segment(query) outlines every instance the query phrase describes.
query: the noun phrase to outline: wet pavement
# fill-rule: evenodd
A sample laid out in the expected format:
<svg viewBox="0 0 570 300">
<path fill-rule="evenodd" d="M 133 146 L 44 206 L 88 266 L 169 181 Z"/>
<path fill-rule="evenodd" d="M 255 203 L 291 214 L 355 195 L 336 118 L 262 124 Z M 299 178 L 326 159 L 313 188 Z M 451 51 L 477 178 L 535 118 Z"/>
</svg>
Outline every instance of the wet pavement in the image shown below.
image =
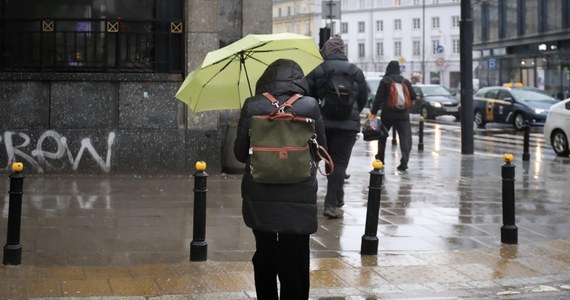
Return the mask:
<svg viewBox="0 0 570 300">
<path fill-rule="evenodd" d="M 369 178 L 376 147 L 375 143 L 357 140 L 348 172 L 352 175 L 345 186 L 344 219 L 329 220 L 322 216 L 326 179 L 320 176 L 319 203 L 319 230 L 311 239 L 311 299 L 566 299 L 570 297 L 570 180 L 570 158 L 558 158 L 544 143 L 539 129 L 531 133 L 530 161 L 522 162 L 523 135 L 508 128 L 475 129 L 475 155 L 461 155 L 460 124 L 443 121 L 426 124 L 423 152 L 416 149 L 419 137 L 415 136 L 408 172 L 396 171 L 399 160 L 399 146 L 387 145 L 378 229 L 379 247 L 378 255 L 360 255 L 361 239 L 365 228 Z M 189 256 L 193 232 L 193 176 L 181 176 L 161 176 L 115 175 L 111 176 L 27 175 L 24 182 L 21 240 L 23 249 L 21 266 L 0 266 L 0 296 L 4 299 L 87 297 L 117 299 L 255 299 L 251 261 L 255 246 L 251 230 L 244 225 L 241 215 L 240 175 L 211 175 L 208 179 L 206 240 L 208 244 L 208 261 L 190 263 Z M 502 208 L 502 157 L 505 152 L 514 153 L 516 216 L 518 245 L 501 244 Z M 0 229 L 0 239 L 5 239 L 8 210 L 8 177 L 0 183 L 0 191 L 4 196 Z"/>
</svg>

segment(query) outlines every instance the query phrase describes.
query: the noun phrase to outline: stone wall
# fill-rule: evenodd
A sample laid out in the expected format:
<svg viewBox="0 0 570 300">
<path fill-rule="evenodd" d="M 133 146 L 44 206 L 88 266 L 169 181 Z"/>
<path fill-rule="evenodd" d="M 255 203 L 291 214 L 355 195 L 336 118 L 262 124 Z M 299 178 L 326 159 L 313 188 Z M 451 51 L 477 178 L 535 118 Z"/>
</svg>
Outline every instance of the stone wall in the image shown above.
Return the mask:
<svg viewBox="0 0 570 300">
<path fill-rule="evenodd" d="M 214 174 L 224 171 L 239 171 L 240 165 L 233 157 L 231 131 L 239 115 L 239 111 L 221 111 L 194 113 L 174 97 L 185 76 L 200 64 L 207 53 L 231 43 L 250 33 L 271 33 L 272 1 L 238 0 L 185 0 L 185 21 L 186 51 L 185 74 L 29 73 L 0 73 L 0 172 L 9 171 L 12 161 L 23 161 L 27 172 L 33 173 L 124 174 L 192 174 L 195 170 L 195 161 L 204 160 L 208 165 L 207 171 Z"/>
<path fill-rule="evenodd" d="M 0 166 L 7 171 L 14 160 L 23 161 L 29 173 L 193 173 L 196 160 L 210 161 L 208 172 L 219 172 L 221 151 L 211 151 L 221 147 L 224 129 L 201 130 L 178 127 L 178 102 L 174 96 L 182 80 L 182 75 L 156 74 L 149 75 L 127 74 L 0 74 L 0 108 Z"/>
</svg>

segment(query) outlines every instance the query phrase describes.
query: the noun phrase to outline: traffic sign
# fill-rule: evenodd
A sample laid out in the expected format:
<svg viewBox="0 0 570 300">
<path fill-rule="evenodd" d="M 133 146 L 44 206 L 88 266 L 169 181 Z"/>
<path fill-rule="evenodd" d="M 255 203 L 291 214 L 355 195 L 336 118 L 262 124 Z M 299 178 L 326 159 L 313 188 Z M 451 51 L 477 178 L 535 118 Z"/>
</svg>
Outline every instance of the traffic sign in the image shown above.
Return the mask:
<svg viewBox="0 0 570 300">
<path fill-rule="evenodd" d="M 488 68 L 491 70 L 496 70 L 497 68 L 497 62 L 495 58 L 490 58 L 488 61 Z"/>
<path fill-rule="evenodd" d="M 340 19 L 341 13 L 341 5 L 340 1 L 336 0 L 337 1 L 328 0 L 330 1 L 322 1 L 322 19 Z"/>
<path fill-rule="evenodd" d="M 443 53 L 444 51 L 444 47 L 442 45 L 438 45 L 436 48 L 436 52 L 439 53 Z"/>
<path fill-rule="evenodd" d="M 440 67 L 444 66 L 445 64 L 445 60 L 442 58 L 437 58 L 436 61 L 436 65 Z"/>
</svg>

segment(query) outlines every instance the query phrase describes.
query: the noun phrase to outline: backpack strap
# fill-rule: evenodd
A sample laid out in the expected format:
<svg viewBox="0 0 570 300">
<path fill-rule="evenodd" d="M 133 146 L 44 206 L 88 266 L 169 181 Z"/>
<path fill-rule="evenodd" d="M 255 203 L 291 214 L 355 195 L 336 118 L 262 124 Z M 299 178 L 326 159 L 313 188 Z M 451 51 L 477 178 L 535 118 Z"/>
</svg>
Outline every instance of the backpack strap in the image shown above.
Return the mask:
<svg viewBox="0 0 570 300">
<path fill-rule="evenodd" d="M 286 104 L 289 106 L 291 105 L 300 98 L 304 96 L 298 93 L 293 95 L 281 105 L 282 106 Z M 272 105 L 274 105 L 279 106 L 279 103 L 277 99 L 272 95 L 268 92 L 264 92 L 262 95 L 269 101 L 270 101 Z"/>
<path fill-rule="evenodd" d="M 279 107 L 279 103 L 277 99 L 272 95 L 268 92 L 264 92 L 262 95 L 273 105 L 277 107 Z"/>
<path fill-rule="evenodd" d="M 300 94 L 294 94 L 287 100 L 284 103 L 280 104 L 277 102 L 271 102 L 276 106 L 277 106 L 274 110 L 270 115 L 275 115 L 279 113 L 285 113 L 285 109 L 288 108 L 291 110 L 291 115 L 295 116 L 296 112 L 292 104 L 300 98 L 303 96 Z"/>
<path fill-rule="evenodd" d="M 292 95 L 287 101 L 285 101 L 283 105 L 287 104 L 289 106 L 291 105 L 300 98 L 304 96 L 302 95 L 297 93 L 297 94 Z"/>
</svg>

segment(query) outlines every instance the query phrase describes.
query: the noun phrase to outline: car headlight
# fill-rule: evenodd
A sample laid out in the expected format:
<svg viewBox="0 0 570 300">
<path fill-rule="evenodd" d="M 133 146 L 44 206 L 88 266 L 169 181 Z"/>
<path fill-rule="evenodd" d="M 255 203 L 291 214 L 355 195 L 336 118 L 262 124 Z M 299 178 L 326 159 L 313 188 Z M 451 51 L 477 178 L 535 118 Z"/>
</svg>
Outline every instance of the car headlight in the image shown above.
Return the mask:
<svg viewBox="0 0 570 300">
<path fill-rule="evenodd" d="M 441 108 L 442 106 L 440 102 L 431 101 L 429 102 L 432 107 Z"/>
<path fill-rule="evenodd" d="M 547 114 L 548 112 L 548 110 L 539 108 L 535 108 L 534 110 L 535 114 Z"/>
</svg>

